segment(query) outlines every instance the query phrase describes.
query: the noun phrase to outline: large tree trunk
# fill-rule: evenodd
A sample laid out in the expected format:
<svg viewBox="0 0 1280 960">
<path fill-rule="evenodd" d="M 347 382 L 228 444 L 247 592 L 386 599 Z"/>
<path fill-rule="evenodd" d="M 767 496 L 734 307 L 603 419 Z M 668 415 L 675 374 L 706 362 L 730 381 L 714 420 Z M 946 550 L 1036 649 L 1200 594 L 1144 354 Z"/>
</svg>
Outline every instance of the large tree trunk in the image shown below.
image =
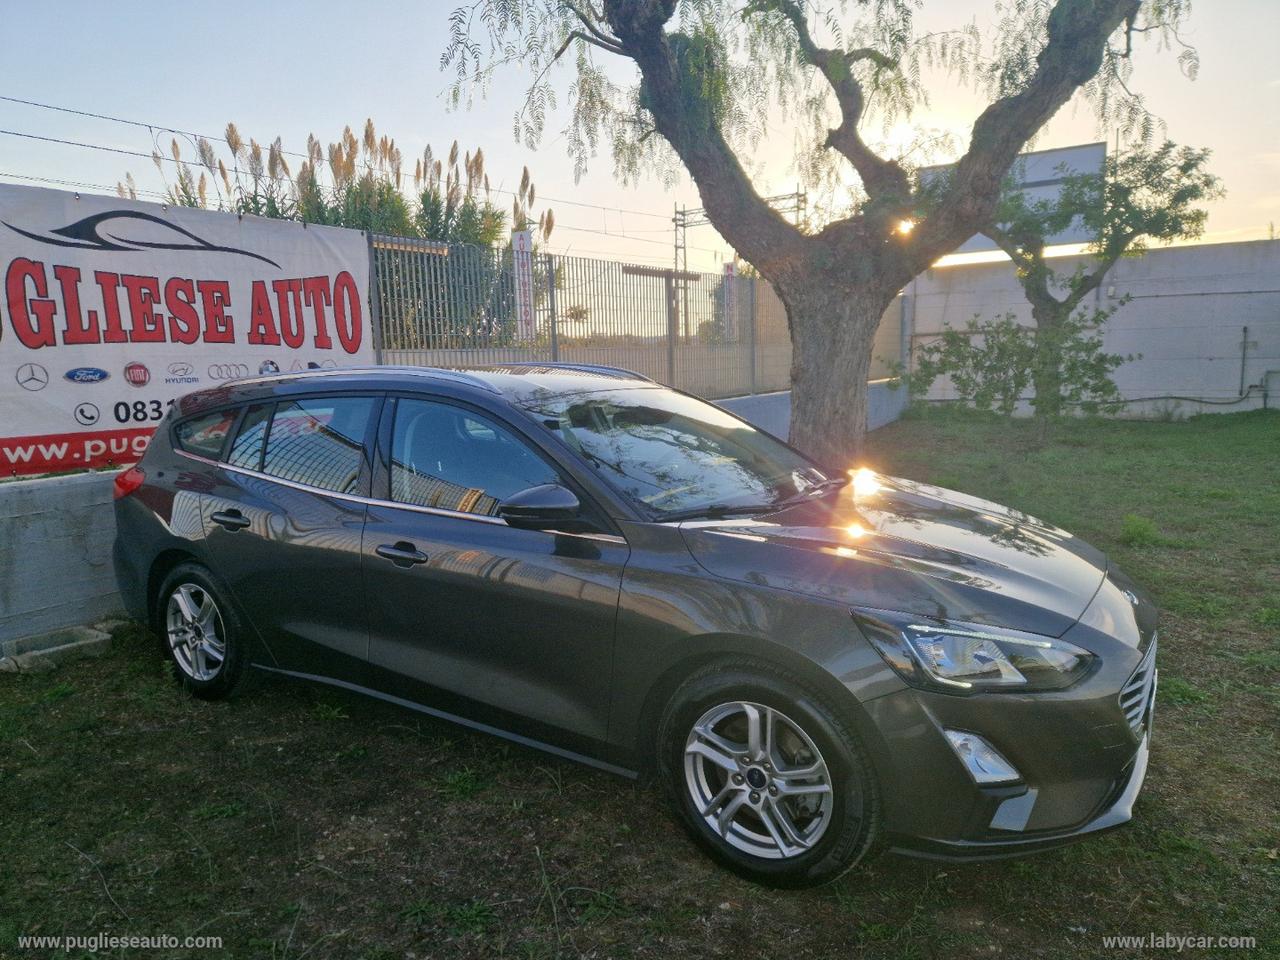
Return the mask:
<svg viewBox="0 0 1280 960">
<path fill-rule="evenodd" d="M 792 388 L 790 442 L 819 462 L 836 469 L 853 468 L 861 454 L 866 430 L 868 383 L 875 331 L 897 292 L 879 287 L 851 287 L 819 274 L 798 288 L 794 284 L 778 285 L 778 291 L 787 311 L 793 352 L 791 370 Z"/>
</svg>

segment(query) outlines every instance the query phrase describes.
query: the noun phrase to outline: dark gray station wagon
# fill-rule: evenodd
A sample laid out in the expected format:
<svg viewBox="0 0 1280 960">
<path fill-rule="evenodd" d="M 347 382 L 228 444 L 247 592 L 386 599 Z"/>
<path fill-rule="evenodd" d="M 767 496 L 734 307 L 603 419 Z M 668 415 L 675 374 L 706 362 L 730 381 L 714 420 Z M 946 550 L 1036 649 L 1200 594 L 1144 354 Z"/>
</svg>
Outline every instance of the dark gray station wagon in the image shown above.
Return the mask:
<svg viewBox="0 0 1280 960">
<path fill-rule="evenodd" d="M 831 879 L 880 846 L 941 857 L 1000 857 L 1050 847 L 1127 822 L 1145 774 L 1155 678 L 1155 608 L 1099 551 L 1061 530 L 993 503 L 891 477 L 820 465 L 722 409 L 613 368 L 548 365 L 461 370 L 386 367 L 255 378 L 193 393 L 176 402 L 140 464 L 117 477 L 117 578 L 132 614 L 154 625 L 180 681 L 202 698 L 227 696 L 252 668 L 341 686 L 624 774 L 653 769 L 689 832 L 720 862 L 759 881 L 798 887 Z"/>
</svg>

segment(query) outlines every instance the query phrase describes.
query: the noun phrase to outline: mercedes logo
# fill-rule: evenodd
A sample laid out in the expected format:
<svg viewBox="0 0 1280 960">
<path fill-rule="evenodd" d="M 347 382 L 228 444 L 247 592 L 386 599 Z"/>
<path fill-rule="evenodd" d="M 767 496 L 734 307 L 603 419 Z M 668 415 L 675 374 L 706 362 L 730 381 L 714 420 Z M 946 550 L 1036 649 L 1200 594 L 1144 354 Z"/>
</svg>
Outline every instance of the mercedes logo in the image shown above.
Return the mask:
<svg viewBox="0 0 1280 960">
<path fill-rule="evenodd" d="M 96 425 L 100 418 L 100 413 L 99 409 L 95 404 L 88 402 L 82 402 L 75 407 L 74 414 L 75 418 L 80 425 L 91 426 Z"/>
<path fill-rule="evenodd" d="M 16 381 L 23 389 L 34 392 L 44 389 L 50 380 L 46 368 L 38 364 L 32 363 L 27 363 L 18 367 L 15 377 Z"/>
</svg>

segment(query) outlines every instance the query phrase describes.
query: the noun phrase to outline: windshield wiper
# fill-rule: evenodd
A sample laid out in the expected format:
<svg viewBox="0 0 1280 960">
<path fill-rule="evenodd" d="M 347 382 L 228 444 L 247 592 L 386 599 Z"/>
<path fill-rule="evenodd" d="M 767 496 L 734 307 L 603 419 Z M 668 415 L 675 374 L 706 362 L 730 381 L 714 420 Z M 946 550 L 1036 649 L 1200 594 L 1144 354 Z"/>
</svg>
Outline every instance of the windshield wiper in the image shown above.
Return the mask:
<svg viewBox="0 0 1280 960">
<path fill-rule="evenodd" d="M 661 522 L 695 519 L 720 519 L 736 514 L 752 515 L 773 513 L 815 499 L 834 490 L 842 488 L 850 482 L 846 475 L 826 479 L 798 494 L 771 503 L 734 505 L 726 504 L 712 504 L 707 506 L 664 514 L 659 518 Z"/>
<path fill-rule="evenodd" d="M 780 509 L 796 505 L 816 499 L 828 493 L 842 488 L 850 482 L 850 478 L 845 475 L 826 479 L 815 485 L 803 491 L 792 496 L 776 502 L 773 506 Z"/>
<path fill-rule="evenodd" d="M 775 512 L 782 508 L 782 504 L 774 503 L 767 504 L 744 504 L 740 505 L 716 504 L 680 511 L 665 513 L 658 518 L 660 522 L 679 521 L 695 519 L 720 519 L 737 514 L 762 514 Z"/>
</svg>

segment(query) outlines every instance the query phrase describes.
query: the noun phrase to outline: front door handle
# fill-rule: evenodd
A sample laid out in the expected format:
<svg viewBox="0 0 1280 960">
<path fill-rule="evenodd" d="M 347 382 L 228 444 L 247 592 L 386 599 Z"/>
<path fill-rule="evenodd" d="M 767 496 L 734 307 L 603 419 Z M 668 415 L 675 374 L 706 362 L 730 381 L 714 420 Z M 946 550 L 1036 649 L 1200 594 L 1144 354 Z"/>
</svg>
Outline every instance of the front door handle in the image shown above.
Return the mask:
<svg viewBox="0 0 1280 960">
<path fill-rule="evenodd" d="M 217 512 L 211 515 L 210 519 L 228 530 L 233 531 L 249 527 L 252 522 L 238 510 L 232 509 L 230 510 Z"/>
<path fill-rule="evenodd" d="M 375 553 L 382 558 L 390 560 L 396 565 L 403 568 L 407 568 L 427 562 L 429 556 L 416 548 L 415 544 L 405 541 L 399 541 L 393 545 L 385 544 L 379 546 L 375 549 Z"/>
</svg>

